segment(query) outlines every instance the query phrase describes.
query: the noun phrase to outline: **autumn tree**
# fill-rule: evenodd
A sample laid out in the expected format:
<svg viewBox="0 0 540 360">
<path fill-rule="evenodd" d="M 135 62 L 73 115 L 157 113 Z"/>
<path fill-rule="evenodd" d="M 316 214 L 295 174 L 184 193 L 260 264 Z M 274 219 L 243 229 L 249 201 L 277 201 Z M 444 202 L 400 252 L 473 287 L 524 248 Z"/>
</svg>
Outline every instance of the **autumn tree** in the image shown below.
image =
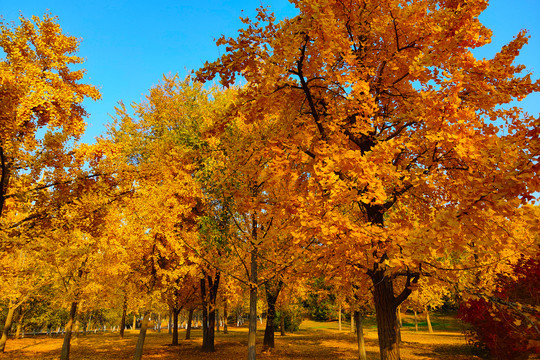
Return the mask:
<svg viewBox="0 0 540 360">
<path fill-rule="evenodd" d="M 84 75 L 85 70 L 72 70 L 71 66 L 83 63 L 83 59 L 76 55 L 80 41 L 74 37 L 63 34 L 56 18 L 46 13 L 42 19 L 35 17 L 28 19 L 21 15 L 18 27 L 0 20 L 0 45 L 4 56 L 0 61 L 0 96 L 2 100 L 0 106 L 0 248 L 5 256 L 15 255 L 26 242 L 33 241 L 33 237 L 39 237 L 39 221 L 47 216 L 47 209 L 43 208 L 47 189 L 72 181 L 76 175 L 71 172 L 74 159 L 70 151 L 71 143 L 79 138 L 84 131 L 86 113 L 82 106 L 84 98 L 99 99 L 100 95 L 96 88 L 80 82 Z M 8 332 L 11 326 L 7 321 L 4 327 Z"/>
<path fill-rule="evenodd" d="M 204 81 L 219 76 L 223 86 L 231 86 L 240 75 L 246 83 L 238 92 L 236 111 L 250 124 L 275 124 L 262 151 L 271 156 L 265 167 L 277 180 L 287 172 L 307 180 L 287 202 L 303 225 L 294 233 L 297 238 L 317 238 L 322 248 L 340 247 L 340 243 L 352 243 L 355 250 L 351 259 L 372 284 L 377 320 L 381 359 L 400 359 L 396 309 L 409 295 L 422 273 L 436 273 L 450 281 L 473 265 L 490 269 L 504 259 L 517 259 L 519 253 L 527 253 L 535 240 L 519 238 L 519 223 L 535 228 L 539 225 L 525 205 L 538 186 L 538 120 L 516 107 L 505 106 L 513 100 L 520 100 L 540 87 L 522 67 L 513 62 L 528 40 L 524 30 L 491 59 L 476 59 L 471 50 L 489 43 L 492 32 L 481 24 L 478 17 L 488 4 L 484 0 L 462 1 L 435 0 L 399 1 L 293 1 L 299 13 L 294 18 L 277 21 L 266 9 L 259 9 L 256 21 L 242 19 L 247 26 L 234 38 L 220 38 L 216 44 L 225 46 L 225 54 L 199 71 L 198 78 Z M 397 277 L 404 279 L 401 289 L 395 287 Z"/>
</svg>

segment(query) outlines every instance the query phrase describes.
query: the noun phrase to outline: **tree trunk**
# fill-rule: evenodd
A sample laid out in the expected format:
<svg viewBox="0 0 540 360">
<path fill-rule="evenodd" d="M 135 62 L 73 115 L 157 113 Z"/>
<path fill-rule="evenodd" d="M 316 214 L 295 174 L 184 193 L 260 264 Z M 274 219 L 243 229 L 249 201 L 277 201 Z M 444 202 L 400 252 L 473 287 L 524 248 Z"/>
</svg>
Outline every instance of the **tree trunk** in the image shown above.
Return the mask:
<svg viewBox="0 0 540 360">
<path fill-rule="evenodd" d="M 171 336 L 172 334 L 172 329 L 173 323 L 172 325 L 173 318 L 172 320 L 173 315 L 172 310 L 169 311 L 168 324 L 168 332 Z"/>
<path fill-rule="evenodd" d="M 228 334 L 228 317 L 227 304 L 227 300 L 225 300 L 224 303 L 224 312 L 223 317 L 224 321 L 223 325 L 224 329 L 223 332 L 224 334 Z"/>
<path fill-rule="evenodd" d="M 142 358 L 143 348 L 147 330 L 149 321 L 150 310 L 144 311 L 143 318 L 141 323 L 141 327 L 136 346 L 135 353 L 133 359 L 134 360 L 141 360 Z"/>
<path fill-rule="evenodd" d="M 206 352 L 215 352 L 215 332 L 216 310 L 216 301 L 220 278 L 220 271 L 216 272 L 214 279 L 211 275 L 207 275 L 203 272 L 206 279 L 201 279 L 201 290 L 203 305 L 203 342 L 201 351 Z M 208 281 L 208 293 L 206 290 L 206 281 Z"/>
<path fill-rule="evenodd" d="M 428 331 L 430 334 L 434 332 L 433 331 L 432 325 L 430 319 L 429 311 L 427 306 L 425 306 L 426 318 L 427 323 L 428 327 Z"/>
<path fill-rule="evenodd" d="M 257 222 L 253 215 L 252 222 L 252 236 L 251 263 L 250 286 L 250 302 L 249 321 L 248 344 L 248 360 L 256 360 L 256 340 L 257 318 L 257 288 L 258 276 L 257 272 L 258 268 L 257 263 L 258 259 L 257 238 Z"/>
<path fill-rule="evenodd" d="M 252 250 L 251 259 L 250 300 L 249 322 L 248 343 L 248 360 L 256 360 L 256 340 L 257 318 L 257 262 L 256 264 L 257 259 L 256 249 Z"/>
<path fill-rule="evenodd" d="M 393 283 L 391 278 L 384 274 L 384 270 L 376 270 L 371 275 L 372 280 L 374 287 L 374 300 L 376 315 L 380 353 L 381 360 L 400 360 L 399 339 L 399 329 L 397 317 L 397 308 L 396 299 L 394 295 Z"/>
<path fill-rule="evenodd" d="M 18 339 L 22 338 L 21 337 L 23 324 L 24 314 L 22 304 L 18 309 L 18 313 L 17 326 L 15 338 Z"/>
<path fill-rule="evenodd" d="M 362 317 L 359 311 L 354 311 L 354 315 L 356 322 L 357 342 L 358 346 L 359 360 L 367 360 L 363 330 Z"/>
<path fill-rule="evenodd" d="M 172 308 L 173 323 L 172 336 L 172 345 L 177 345 L 179 344 L 178 337 L 178 318 L 180 311 L 180 309 L 178 308 Z"/>
<path fill-rule="evenodd" d="M 61 360 L 69 360 L 71 340 L 73 327 L 75 320 L 76 313 L 78 304 L 78 302 L 72 302 L 69 317 L 68 323 L 66 324 L 63 344 L 61 354 Z"/>
<path fill-rule="evenodd" d="M 124 298 L 122 314 L 121 322 L 120 327 L 120 337 L 123 338 L 124 338 L 124 333 L 126 325 L 127 306 L 127 296 L 128 295 L 124 294 Z"/>
<path fill-rule="evenodd" d="M 338 327 L 339 331 L 342 331 L 342 309 L 341 304 L 339 304 L 338 319 Z"/>
<path fill-rule="evenodd" d="M 16 306 L 12 305 L 11 301 L 9 306 L 7 315 L 6 317 L 4 326 L 0 340 L 0 352 L 4 353 L 5 349 L 5 345 L 12 325 L 14 314 L 17 308 Z"/>
<path fill-rule="evenodd" d="M 133 330 L 136 330 L 136 316 L 134 313 L 133 318 Z"/>
<path fill-rule="evenodd" d="M 350 319 L 350 332 L 353 333 L 354 333 L 355 329 L 354 322 L 354 312 L 351 312 Z"/>
<path fill-rule="evenodd" d="M 267 283 L 265 288 L 268 307 L 267 312 L 267 319 L 265 331 L 264 335 L 263 346 L 266 349 L 275 347 L 274 335 L 275 331 L 274 325 L 274 321 L 276 313 L 275 306 L 281 290 L 283 286 L 283 282 L 284 281 L 280 280 L 276 283 Z"/>
<path fill-rule="evenodd" d="M 403 326 L 401 313 L 400 309 L 401 311 L 401 306 L 398 306 L 397 309 L 397 314 L 399 326 L 401 328 Z"/>
<path fill-rule="evenodd" d="M 187 327 L 186 331 L 186 335 L 185 339 L 188 340 L 190 339 L 191 330 L 192 326 L 193 316 L 194 309 L 190 309 L 188 315 Z"/>
</svg>

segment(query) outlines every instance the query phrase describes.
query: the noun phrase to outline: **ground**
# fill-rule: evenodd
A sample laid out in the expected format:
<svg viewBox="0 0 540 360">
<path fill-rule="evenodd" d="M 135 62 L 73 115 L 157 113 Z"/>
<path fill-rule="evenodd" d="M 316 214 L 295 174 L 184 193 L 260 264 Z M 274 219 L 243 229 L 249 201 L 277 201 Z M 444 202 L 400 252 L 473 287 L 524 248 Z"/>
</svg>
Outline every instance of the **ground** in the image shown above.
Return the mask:
<svg viewBox="0 0 540 360">
<path fill-rule="evenodd" d="M 283 337 L 276 333 L 276 347 L 270 352 L 262 352 L 263 325 L 258 324 L 257 359 L 294 360 L 349 360 L 358 359 L 355 334 L 350 333 L 349 323 L 343 323 L 342 331 L 339 331 L 337 322 L 324 322 L 304 321 L 299 331 L 293 334 L 287 334 Z M 192 330 L 192 340 L 183 340 L 185 333 L 181 330 L 180 335 L 180 346 L 171 346 L 171 337 L 166 330 L 161 333 L 150 331 L 147 336 L 143 359 L 176 360 L 185 360 L 206 359 L 213 360 L 242 359 L 247 357 L 247 327 L 237 328 L 233 326 L 229 328 L 229 334 L 225 335 L 220 331 L 216 335 L 216 353 L 204 354 L 199 351 L 202 343 L 200 330 Z M 455 320 L 449 317 L 435 317 L 434 322 L 435 334 L 429 334 L 422 323 L 417 333 L 410 322 L 406 321 L 402 333 L 402 360 L 434 359 L 445 360 L 466 360 L 479 359 L 473 353 Z M 72 342 L 71 360 L 131 360 L 134 352 L 138 331 L 127 331 L 124 339 L 120 339 L 117 333 L 94 334 L 76 337 Z M 7 341 L 6 352 L 0 356 L 1 360 L 11 360 L 34 359 L 59 360 L 62 338 L 41 336 Z M 368 359 L 379 359 L 376 330 L 372 321 L 368 320 L 365 327 L 366 346 Z"/>
</svg>

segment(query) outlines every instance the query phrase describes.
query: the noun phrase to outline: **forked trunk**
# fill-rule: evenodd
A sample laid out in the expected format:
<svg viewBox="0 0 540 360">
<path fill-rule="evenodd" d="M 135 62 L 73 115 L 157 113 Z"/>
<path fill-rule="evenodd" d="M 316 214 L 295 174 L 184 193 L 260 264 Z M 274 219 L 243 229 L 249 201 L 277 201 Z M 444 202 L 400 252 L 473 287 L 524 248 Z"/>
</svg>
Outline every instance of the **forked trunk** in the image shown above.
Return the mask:
<svg viewBox="0 0 540 360">
<path fill-rule="evenodd" d="M 358 349 L 359 360 L 367 360 L 363 330 L 363 322 L 362 324 L 363 319 L 359 311 L 355 311 L 354 314 L 355 319 L 356 323 L 357 341 Z"/>
<path fill-rule="evenodd" d="M 203 306 L 203 342 L 201 351 L 206 352 L 215 352 L 215 332 L 216 310 L 216 302 L 220 278 L 220 271 L 216 272 L 214 279 L 211 275 L 207 275 L 204 271 L 205 278 L 201 279 L 201 291 Z M 206 281 L 208 281 L 208 292 L 206 289 Z"/>
<path fill-rule="evenodd" d="M 142 356 L 143 348 L 147 330 L 148 326 L 150 310 L 144 311 L 143 318 L 141 323 L 141 327 L 138 339 L 134 356 L 133 360 L 141 360 Z"/>
<path fill-rule="evenodd" d="M 77 302 L 72 302 L 70 310 L 69 319 L 67 324 L 66 324 L 64 337 L 62 349 L 61 354 L 61 360 L 69 360 L 71 340 L 73 328 L 74 323 L 78 304 Z"/>
<path fill-rule="evenodd" d="M 2 335 L 0 339 L 0 352 L 2 352 L 3 353 L 5 349 L 5 345 L 12 325 L 14 314 L 16 310 L 16 306 L 13 306 L 10 302 L 10 304 L 2 333 Z"/>
</svg>

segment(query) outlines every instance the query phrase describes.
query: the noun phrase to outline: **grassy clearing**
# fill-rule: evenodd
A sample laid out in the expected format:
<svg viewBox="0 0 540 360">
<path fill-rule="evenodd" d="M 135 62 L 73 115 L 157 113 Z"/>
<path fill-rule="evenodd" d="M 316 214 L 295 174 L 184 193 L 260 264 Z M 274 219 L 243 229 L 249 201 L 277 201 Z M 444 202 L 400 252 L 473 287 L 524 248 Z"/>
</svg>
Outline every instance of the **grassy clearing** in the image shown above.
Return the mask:
<svg viewBox="0 0 540 360">
<path fill-rule="evenodd" d="M 258 359 L 311 360 L 321 359 L 344 360 L 357 359 L 356 337 L 350 331 L 350 324 L 344 322 L 340 332 L 337 322 L 324 322 L 304 321 L 299 331 L 282 337 L 276 332 L 276 348 L 269 352 L 263 352 L 262 346 L 263 328 L 258 332 Z M 192 331 L 193 340 L 181 340 L 180 346 L 170 346 L 171 338 L 167 331 L 160 333 L 149 331 L 145 345 L 144 359 L 176 360 L 180 359 L 185 360 L 206 359 L 213 360 L 241 359 L 246 358 L 247 338 L 247 328 L 231 327 L 227 336 L 220 332 L 216 334 L 216 353 L 204 354 L 199 351 L 202 334 L 201 330 Z M 438 318 L 434 320 L 435 334 L 429 334 L 425 331 L 415 332 L 414 327 L 404 326 L 402 333 L 402 359 L 407 360 L 433 359 L 452 360 L 462 360 L 479 359 L 473 355 L 462 334 L 455 330 L 455 320 L 451 318 Z M 131 360 L 139 331 L 127 331 L 125 339 L 120 339 L 117 334 L 93 334 L 73 339 L 71 360 Z M 6 352 L 0 358 L 12 360 L 33 359 L 58 360 L 63 338 L 31 337 L 23 339 L 7 341 Z M 376 329 L 372 320 L 367 319 L 365 328 L 366 346 L 369 359 L 379 359 Z M 180 331 L 180 340 L 186 333 Z"/>
</svg>

